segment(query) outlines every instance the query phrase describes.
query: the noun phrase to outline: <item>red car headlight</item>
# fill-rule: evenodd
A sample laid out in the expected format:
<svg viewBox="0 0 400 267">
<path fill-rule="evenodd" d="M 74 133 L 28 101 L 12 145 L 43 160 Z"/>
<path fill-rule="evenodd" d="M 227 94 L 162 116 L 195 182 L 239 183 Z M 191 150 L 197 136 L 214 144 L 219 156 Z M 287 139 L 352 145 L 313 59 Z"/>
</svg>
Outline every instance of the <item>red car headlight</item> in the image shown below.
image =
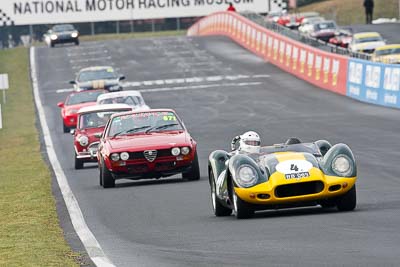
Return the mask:
<svg viewBox="0 0 400 267">
<path fill-rule="evenodd" d="M 87 137 L 88 136 L 82 135 L 78 137 L 78 140 L 79 144 L 83 147 L 87 146 L 89 142 L 89 138 Z"/>
<path fill-rule="evenodd" d="M 178 156 L 179 155 L 181 151 L 180 149 L 181 148 L 175 147 L 171 149 L 171 154 L 174 156 Z"/>
<path fill-rule="evenodd" d="M 120 155 L 117 153 L 112 153 L 110 157 L 112 161 L 118 161 L 120 159 Z"/>
<path fill-rule="evenodd" d="M 120 155 L 121 160 L 124 160 L 125 161 L 129 159 L 129 153 L 127 152 L 122 152 Z"/>
<path fill-rule="evenodd" d="M 188 155 L 190 151 L 190 148 L 188 147 L 182 147 L 181 149 L 181 153 L 184 155 Z"/>
</svg>

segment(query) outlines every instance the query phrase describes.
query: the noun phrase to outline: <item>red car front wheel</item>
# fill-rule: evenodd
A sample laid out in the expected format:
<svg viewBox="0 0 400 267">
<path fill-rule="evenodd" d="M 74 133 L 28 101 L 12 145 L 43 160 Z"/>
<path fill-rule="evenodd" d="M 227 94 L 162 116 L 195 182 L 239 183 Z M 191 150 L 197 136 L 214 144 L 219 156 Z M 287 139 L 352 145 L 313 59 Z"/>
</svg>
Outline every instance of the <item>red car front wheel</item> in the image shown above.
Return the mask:
<svg viewBox="0 0 400 267">
<path fill-rule="evenodd" d="M 190 180 L 190 181 L 199 180 L 200 178 L 200 171 L 198 159 L 197 152 L 196 150 L 194 159 L 192 163 L 191 169 L 189 172 L 183 173 L 182 174 L 183 179 Z"/>
<path fill-rule="evenodd" d="M 106 166 L 103 158 L 101 158 L 100 177 L 101 181 L 100 183 L 102 184 L 103 188 L 110 188 L 115 187 L 115 181 L 111 174 L 111 173 L 107 168 Z"/>
</svg>

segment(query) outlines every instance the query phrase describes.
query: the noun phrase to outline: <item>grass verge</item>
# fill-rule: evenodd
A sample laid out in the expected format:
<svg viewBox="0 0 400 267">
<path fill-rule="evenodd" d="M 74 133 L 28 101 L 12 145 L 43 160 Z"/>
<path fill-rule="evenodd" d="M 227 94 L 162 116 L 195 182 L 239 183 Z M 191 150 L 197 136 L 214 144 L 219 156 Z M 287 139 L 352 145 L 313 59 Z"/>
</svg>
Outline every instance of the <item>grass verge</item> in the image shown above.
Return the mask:
<svg viewBox="0 0 400 267">
<path fill-rule="evenodd" d="M 0 234 L 0 266 L 78 266 L 83 262 L 80 262 L 80 255 L 72 251 L 65 241 L 62 230 L 59 225 L 54 197 L 51 188 L 51 174 L 41 155 L 39 137 L 35 124 L 35 113 L 32 90 L 29 75 L 29 60 L 28 49 L 21 47 L 8 50 L 0 50 L 0 73 L 9 73 L 10 88 L 7 92 L 7 103 L 2 105 L 3 127 L 0 131 Z M 81 41 L 94 41 L 152 37 L 185 35 L 186 31 L 165 31 L 152 33 L 107 34 L 81 37 Z"/>
<path fill-rule="evenodd" d="M 38 132 L 35 126 L 35 112 L 29 74 L 29 57 L 27 48 L 17 48 L 13 49 L 0 51 L 0 73 L 9 73 L 10 88 L 7 92 L 7 104 L 2 103 L 3 123 L 3 129 L 0 129 L 0 226 L 0 266 L 79 266 L 79 255 L 74 254 L 64 239 L 63 232 L 59 225 L 54 198 L 51 189 L 51 174 L 41 155 Z"/>
<path fill-rule="evenodd" d="M 320 2 L 312 4 L 302 7 L 297 10 L 299 12 L 315 11 L 320 13 L 323 16 L 328 19 L 334 19 L 340 25 L 363 24 L 365 23 L 365 11 L 363 5 L 364 0 L 328 0 L 326 1 Z M 375 5 L 373 17 L 374 19 L 382 17 L 383 18 L 399 18 L 399 0 L 374 0 Z"/>
</svg>

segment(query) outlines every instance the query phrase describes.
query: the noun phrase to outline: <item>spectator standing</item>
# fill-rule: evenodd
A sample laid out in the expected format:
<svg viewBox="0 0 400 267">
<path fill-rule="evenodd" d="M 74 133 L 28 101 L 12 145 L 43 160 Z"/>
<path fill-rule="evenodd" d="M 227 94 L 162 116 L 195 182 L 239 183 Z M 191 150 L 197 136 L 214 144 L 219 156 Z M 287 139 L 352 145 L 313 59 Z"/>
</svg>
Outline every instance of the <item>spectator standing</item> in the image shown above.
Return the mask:
<svg viewBox="0 0 400 267">
<path fill-rule="evenodd" d="M 236 10 L 232 3 L 230 1 L 229 6 L 227 10 L 228 11 L 236 12 Z"/>
<path fill-rule="evenodd" d="M 374 1 L 372 0 L 364 0 L 364 5 L 366 17 L 366 24 L 370 24 L 372 23 L 373 15 Z"/>
</svg>

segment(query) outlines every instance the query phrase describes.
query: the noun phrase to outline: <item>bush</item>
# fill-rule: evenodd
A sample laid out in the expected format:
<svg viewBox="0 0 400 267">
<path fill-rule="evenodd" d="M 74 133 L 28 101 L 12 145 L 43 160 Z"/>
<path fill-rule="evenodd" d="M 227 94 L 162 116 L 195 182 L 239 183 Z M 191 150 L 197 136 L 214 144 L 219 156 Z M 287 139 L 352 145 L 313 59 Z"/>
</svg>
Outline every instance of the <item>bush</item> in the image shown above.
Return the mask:
<svg viewBox="0 0 400 267">
<path fill-rule="evenodd" d="M 314 3 L 324 1 L 326 0 L 297 0 L 297 6 L 299 7 Z"/>
</svg>

